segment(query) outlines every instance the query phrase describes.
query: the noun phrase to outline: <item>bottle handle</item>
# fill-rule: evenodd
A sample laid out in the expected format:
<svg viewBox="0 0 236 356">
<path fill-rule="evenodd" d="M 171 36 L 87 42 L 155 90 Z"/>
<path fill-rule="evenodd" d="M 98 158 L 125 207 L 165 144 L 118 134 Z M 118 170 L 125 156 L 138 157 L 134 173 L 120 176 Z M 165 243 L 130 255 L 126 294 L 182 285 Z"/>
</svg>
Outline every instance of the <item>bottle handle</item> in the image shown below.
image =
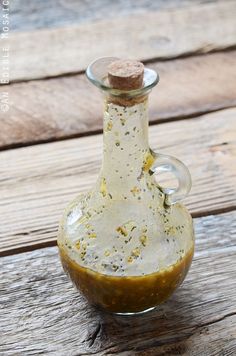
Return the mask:
<svg viewBox="0 0 236 356">
<path fill-rule="evenodd" d="M 164 188 L 158 185 L 159 189 L 165 194 L 165 204 L 169 206 L 185 198 L 188 194 L 190 190 L 192 185 L 190 172 L 186 166 L 179 160 L 174 157 L 167 155 L 161 154 L 151 150 L 151 153 L 155 160 L 150 169 L 155 175 L 159 172 L 169 172 L 173 173 L 176 177 L 178 181 L 178 187 L 174 189 L 172 188 Z"/>
</svg>

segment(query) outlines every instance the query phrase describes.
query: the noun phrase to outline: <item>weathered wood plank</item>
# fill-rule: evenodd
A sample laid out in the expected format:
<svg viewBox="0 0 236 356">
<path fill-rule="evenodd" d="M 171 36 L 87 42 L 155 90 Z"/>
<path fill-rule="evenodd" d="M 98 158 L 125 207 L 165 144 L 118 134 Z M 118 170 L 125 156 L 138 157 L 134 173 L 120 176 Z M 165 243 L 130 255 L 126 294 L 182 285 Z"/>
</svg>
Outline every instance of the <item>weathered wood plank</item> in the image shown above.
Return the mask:
<svg viewBox="0 0 236 356">
<path fill-rule="evenodd" d="M 156 356 L 185 355 L 188 356 L 197 356 L 201 355 L 204 356 L 234 356 L 236 351 L 236 331 L 235 333 L 236 325 L 236 319 L 235 314 L 226 317 L 213 324 L 206 324 L 197 328 L 193 335 L 186 335 L 186 339 L 165 345 L 163 341 L 163 346 L 158 346 L 146 349 L 145 342 L 144 345 L 138 347 L 138 351 L 131 351 L 129 355 Z M 158 340 L 154 339 L 152 342 L 153 345 L 158 345 L 160 344 Z M 126 351 L 118 354 L 121 355 L 127 355 Z M 106 351 L 104 355 L 107 355 Z"/>
<path fill-rule="evenodd" d="M 75 291 L 62 270 L 59 261 L 56 248 L 49 248 L 7 257 L 1 258 L 0 263 L 1 302 L 2 308 L 0 315 L 2 353 L 6 355 L 27 354 L 28 356 L 42 354 L 63 355 L 109 355 L 113 354 L 124 355 L 145 355 L 166 356 L 179 354 L 199 356 L 234 355 L 236 351 L 236 291 L 235 266 L 236 211 L 225 214 L 195 219 L 196 239 L 196 251 L 192 267 L 185 282 L 168 302 L 159 307 L 155 312 L 138 317 L 126 318 L 114 317 L 100 312 L 88 306 L 79 293 Z"/>
<path fill-rule="evenodd" d="M 11 64 L 10 81 L 42 78 L 81 71 L 95 58 L 107 55 L 145 60 L 152 58 L 170 58 L 190 53 L 203 53 L 235 46 L 236 42 L 236 29 L 235 24 L 236 4 L 234 0 L 220 3 L 209 3 L 177 9 L 158 11 L 150 11 L 124 16 L 117 15 L 115 19 L 109 18 L 91 23 L 86 23 L 62 28 L 37 30 L 30 32 L 13 33 L 9 38 L 8 43 L 11 49 Z"/>
<path fill-rule="evenodd" d="M 68 0 L 64 2 L 60 0 L 39 0 L 32 2 L 25 1 L 11 0 L 11 31 L 27 31 L 35 29 L 56 27 L 94 21 L 104 19 L 109 13 L 109 18 L 116 17 L 118 13 L 123 16 L 132 13 L 138 13 L 142 11 L 153 10 L 157 10 L 187 6 L 204 2 L 200 0 L 146 0 L 131 2 L 124 0 L 115 0 L 117 1 L 103 0 L 96 1 L 90 0 Z"/>
<path fill-rule="evenodd" d="M 102 99 L 98 90 L 89 83 L 83 75 L 77 75 L 66 77 L 12 84 L 8 88 L 9 97 L 11 102 L 10 111 L 6 113 L 0 111 L 0 148 L 18 145 L 24 145 L 34 142 L 40 142 L 60 139 L 65 137 L 78 136 L 102 130 Z M 161 81 L 150 96 L 150 122 L 158 122 L 185 117 L 236 105 L 236 51 L 231 51 L 192 57 L 163 62 L 150 63 L 148 66 L 158 71 L 160 75 Z M 0 92 L 6 89 L 0 88 Z"/>
<path fill-rule="evenodd" d="M 0 233 L 0 249 L 2 254 L 26 249 L 50 243 L 55 243 L 58 221 L 63 209 L 67 203 L 79 193 L 89 189 L 94 183 L 101 165 L 102 139 L 101 135 L 82 137 L 82 138 L 4 151 L 0 153 L 0 214 L 1 218 Z M 193 186 L 190 196 L 186 200 L 187 206 L 195 216 L 227 210 L 235 208 L 236 196 L 236 169 L 235 165 L 236 147 L 236 109 L 228 109 L 196 118 L 151 126 L 150 131 L 150 141 L 151 147 L 175 156 L 184 161 L 190 169 L 193 181 Z"/>
</svg>

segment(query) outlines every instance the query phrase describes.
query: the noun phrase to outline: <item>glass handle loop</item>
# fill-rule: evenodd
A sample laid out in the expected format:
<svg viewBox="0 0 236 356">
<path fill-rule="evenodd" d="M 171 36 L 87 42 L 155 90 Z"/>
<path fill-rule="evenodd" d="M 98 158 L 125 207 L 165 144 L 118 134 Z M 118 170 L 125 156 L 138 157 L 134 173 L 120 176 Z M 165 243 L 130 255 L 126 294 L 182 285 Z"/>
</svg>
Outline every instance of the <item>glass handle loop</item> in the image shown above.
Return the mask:
<svg viewBox="0 0 236 356">
<path fill-rule="evenodd" d="M 150 169 L 154 174 L 158 174 L 158 172 L 170 172 L 174 174 L 178 181 L 178 187 L 174 189 L 170 188 L 165 188 L 158 186 L 165 195 L 165 204 L 169 205 L 169 206 L 185 198 L 188 194 L 190 190 L 192 185 L 190 172 L 186 166 L 179 160 L 171 156 L 157 153 L 152 150 L 150 150 L 155 160 L 153 164 Z"/>
</svg>

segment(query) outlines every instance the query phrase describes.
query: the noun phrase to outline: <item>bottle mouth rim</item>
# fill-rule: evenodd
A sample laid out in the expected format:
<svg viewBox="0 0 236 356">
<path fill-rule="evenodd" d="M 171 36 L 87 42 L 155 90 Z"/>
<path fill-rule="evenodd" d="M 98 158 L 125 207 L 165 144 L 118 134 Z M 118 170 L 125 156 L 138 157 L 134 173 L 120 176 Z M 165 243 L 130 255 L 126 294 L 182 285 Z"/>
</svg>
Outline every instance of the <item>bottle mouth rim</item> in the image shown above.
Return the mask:
<svg viewBox="0 0 236 356">
<path fill-rule="evenodd" d="M 157 72 L 151 69 L 147 68 L 144 69 L 144 73 L 143 86 L 138 89 L 128 90 L 124 90 L 116 89 L 110 86 L 108 80 L 108 70 L 107 68 L 109 64 L 116 60 L 121 59 L 116 57 L 101 57 L 92 62 L 86 69 L 86 75 L 89 81 L 101 90 L 115 96 L 121 96 L 132 97 L 136 96 L 143 95 L 150 90 L 155 86 L 156 86 L 159 81 L 159 76 Z"/>
</svg>

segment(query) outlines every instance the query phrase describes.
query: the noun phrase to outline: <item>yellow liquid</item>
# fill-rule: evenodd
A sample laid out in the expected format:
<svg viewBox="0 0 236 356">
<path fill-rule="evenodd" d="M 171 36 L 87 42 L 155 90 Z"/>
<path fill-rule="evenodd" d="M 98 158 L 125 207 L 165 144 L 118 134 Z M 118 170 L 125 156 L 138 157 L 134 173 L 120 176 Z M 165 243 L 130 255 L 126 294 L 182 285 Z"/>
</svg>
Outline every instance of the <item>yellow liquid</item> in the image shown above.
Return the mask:
<svg viewBox="0 0 236 356">
<path fill-rule="evenodd" d="M 194 250 L 193 247 L 175 264 L 155 273 L 139 276 L 112 276 L 99 273 L 79 265 L 69 257 L 64 248 L 59 247 L 60 255 L 63 267 L 66 273 L 68 273 L 73 283 L 89 301 L 93 305 L 98 306 L 111 312 L 120 313 L 131 313 L 140 312 L 156 306 L 164 302 L 175 290 L 183 281 L 191 264 Z"/>
</svg>

